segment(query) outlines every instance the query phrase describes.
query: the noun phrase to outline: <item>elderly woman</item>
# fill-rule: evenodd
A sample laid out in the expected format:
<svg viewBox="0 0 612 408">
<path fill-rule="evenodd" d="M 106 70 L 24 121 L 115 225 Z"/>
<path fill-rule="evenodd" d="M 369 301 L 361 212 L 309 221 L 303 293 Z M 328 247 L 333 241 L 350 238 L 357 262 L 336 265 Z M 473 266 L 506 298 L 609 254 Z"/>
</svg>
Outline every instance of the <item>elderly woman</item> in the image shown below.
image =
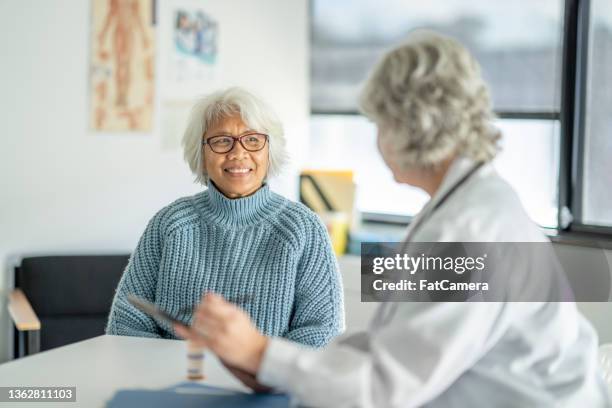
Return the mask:
<svg viewBox="0 0 612 408">
<path fill-rule="evenodd" d="M 309 350 L 289 341 L 261 334 L 242 311 L 219 296 L 206 296 L 197 311 L 194 328 L 177 327 L 178 334 L 208 347 L 227 362 L 254 375 L 260 383 L 291 392 L 306 406 L 359 407 L 532 407 L 607 406 L 604 388 L 596 370 L 596 334 L 572 303 L 532 302 L 517 303 L 485 302 L 452 303 L 448 302 L 382 303 L 368 331 L 338 339 L 322 350 Z M 420 187 L 431 195 L 431 200 L 411 224 L 407 239 L 412 241 L 449 242 L 508 242 L 545 241 L 545 237 L 526 215 L 515 192 L 495 171 L 490 163 L 495 154 L 499 133 L 489 124 L 492 116 L 487 89 L 475 60 L 457 41 L 430 32 L 412 33 L 407 42 L 385 55 L 365 86 L 361 102 L 363 110 L 378 126 L 378 146 L 383 158 L 398 182 Z"/>
<path fill-rule="evenodd" d="M 238 303 L 262 333 L 287 339 L 311 347 L 322 347 L 342 331 L 344 323 L 342 289 L 336 262 L 326 230 L 317 216 L 302 204 L 293 202 L 271 191 L 265 180 L 279 172 L 286 159 L 285 142 L 281 125 L 269 107 L 253 95 L 239 88 L 232 88 L 207 96 L 195 104 L 183 140 L 185 158 L 199 183 L 209 186 L 206 190 L 193 196 L 181 198 L 159 211 L 148 224 L 118 286 L 106 329 L 107 334 L 150 337 L 175 338 L 172 327 L 154 320 L 129 304 L 126 295 L 133 294 L 154 303 L 161 309 L 189 323 L 193 308 L 205 293 L 213 292 Z"/>
</svg>

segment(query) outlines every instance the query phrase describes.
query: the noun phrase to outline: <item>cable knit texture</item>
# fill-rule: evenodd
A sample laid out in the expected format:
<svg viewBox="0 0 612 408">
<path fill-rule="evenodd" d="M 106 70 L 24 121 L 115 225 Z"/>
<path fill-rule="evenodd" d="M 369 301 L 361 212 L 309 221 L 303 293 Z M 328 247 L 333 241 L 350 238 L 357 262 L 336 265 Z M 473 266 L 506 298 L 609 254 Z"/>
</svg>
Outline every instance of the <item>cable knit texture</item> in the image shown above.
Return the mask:
<svg viewBox="0 0 612 408">
<path fill-rule="evenodd" d="M 259 329 L 266 335 L 283 337 L 309 346 L 318 347 L 325 345 L 345 328 L 341 282 L 337 265 L 326 230 L 317 215 L 301 204 L 293 202 L 272 192 L 266 184 L 251 196 L 238 199 L 228 199 L 209 182 L 209 189 L 190 197 L 181 198 L 157 213 L 148 224 L 119 283 L 106 328 L 107 334 L 165 338 L 176 338 L 171 326 L 154 320 L 128 303 L 126 297 L 129 292 L 146 299 L 173 315 L 180 316 L 181 309 L 198 303 L 204 293 L 211 291 L 239 301 L 246 295 L 250 297 L 250 301 L 239 304 L 251 317 Z M 181 319 L 188 324 L 192 321 L 191 313 L 181 315 Z"/>
</svg>

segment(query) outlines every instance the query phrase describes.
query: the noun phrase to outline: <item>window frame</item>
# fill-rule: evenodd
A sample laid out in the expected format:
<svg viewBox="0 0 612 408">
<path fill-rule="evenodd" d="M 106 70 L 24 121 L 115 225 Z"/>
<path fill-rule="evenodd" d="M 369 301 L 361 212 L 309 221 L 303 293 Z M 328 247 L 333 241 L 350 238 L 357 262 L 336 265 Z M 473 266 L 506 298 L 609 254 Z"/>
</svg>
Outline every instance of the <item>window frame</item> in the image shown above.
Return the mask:
<svg viewBox="0 0 612 408">
<path fill-rule="evenodd" d="M 571 180 L 571 187 L 572 194 L 569 201 L 569 207 L 575 219 L 565 231 L 594 236 L 612 237 L 612 226 L 605 226 L 583 223 L 584 171 L 586 132 L 586 119 L 588 82 L 590 31 L 591 0 L 573 0 L 568 3 L 575 3 L 577 24 L 576 41 L 576 76 L 574 82 L 576 86 L 574 97 L 574 112 L 573 137 L 571 141 L 571 155 L 568 166 L 572 169 Z"/>
<path fill-rule="evenodd" d="M 564 8 L 561 59 L 561 91 L 559 111 L 494 111 L 499 119 L 531 119 L 558 120 L 560 127 L 560 150 L 558 180 L 557 228 L 543 228 L 552 241 L 559 243 L 612 249 L 612 226 L 601 226 L 584 223 L 582 206 L 584 190 L 583 179 L 584 173 L 585 121 L 587 90 L 591 0 L 565 0 L 563 4 Z M 408 224 L 413 217 L 379 213 L 363 213 L 362 221 L 386 224 Z M 320 110 L 311 108 L 310 115 L 359 115 L 359 112 L 350 110 Z M 309 0 L 309 41 L 313 42 L 314 0 Z M 312 62 L 310 68 L 310 78 L 312 78 Z"/>
</svg>

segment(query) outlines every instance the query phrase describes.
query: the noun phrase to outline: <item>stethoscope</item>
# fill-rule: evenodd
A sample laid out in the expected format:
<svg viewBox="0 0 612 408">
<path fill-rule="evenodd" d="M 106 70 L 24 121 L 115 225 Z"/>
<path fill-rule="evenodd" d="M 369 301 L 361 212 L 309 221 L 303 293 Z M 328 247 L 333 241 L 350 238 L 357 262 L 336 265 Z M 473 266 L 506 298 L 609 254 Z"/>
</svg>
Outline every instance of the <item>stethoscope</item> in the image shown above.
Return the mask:
<svg viewBox="0 0 612 408">
<path fill-rule="evenodd" d="M 420 217 L 409 231 L 405 238 L 400 252 L 404 252 L 415 235 L 416 231 L 421 227 L 426 220 L 430 219 L 437 210 L 463 185 L 484 165 L 484 162 L 478 162 L 459 180 L 439 198 L 437 202 L 431 207 Z M 392 319 L 396 312 L 400 302 L 383 302 L 377 309 L 374 316 L 369 325 L 370 331 L 376 331 L 387 325 Z"/>
</svg>

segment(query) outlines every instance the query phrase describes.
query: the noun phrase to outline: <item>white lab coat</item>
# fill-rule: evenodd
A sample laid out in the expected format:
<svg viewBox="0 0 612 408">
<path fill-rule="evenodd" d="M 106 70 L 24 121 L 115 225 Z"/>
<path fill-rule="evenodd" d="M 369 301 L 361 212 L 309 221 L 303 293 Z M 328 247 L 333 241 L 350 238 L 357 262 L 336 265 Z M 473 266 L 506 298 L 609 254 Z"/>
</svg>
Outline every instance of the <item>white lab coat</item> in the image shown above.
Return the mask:
<svg viewBox="0 0 612 408">
<path fill-rule="evenodd" d="M 579 314 L 574 303 L 387 303 L 381 314 L 390 313 L 391 319 L 380 327 L 381 315 L 376 316 L 369 331 L 341 337 L 324 349 L 310 350 L 279 338 L 271 339 L 257 376 L 259 381 L 290 393 L 306 406 L 348 407 L 590 407 L 606 407 L 611 405 L 597 367 L 597 336 L 590 324 Z M 512 242 L 542 241 L 547 239 L 527 216 L 512 188 L 487 164 L 481 168 L 420 225 L 412 241 L 431 242 L 445 241 Z M 418 217 L 423 217 L 444 193 L 472 167 L 472 161 L 461 158 L 453 162 L 440 188 Z"/>
</svg>

